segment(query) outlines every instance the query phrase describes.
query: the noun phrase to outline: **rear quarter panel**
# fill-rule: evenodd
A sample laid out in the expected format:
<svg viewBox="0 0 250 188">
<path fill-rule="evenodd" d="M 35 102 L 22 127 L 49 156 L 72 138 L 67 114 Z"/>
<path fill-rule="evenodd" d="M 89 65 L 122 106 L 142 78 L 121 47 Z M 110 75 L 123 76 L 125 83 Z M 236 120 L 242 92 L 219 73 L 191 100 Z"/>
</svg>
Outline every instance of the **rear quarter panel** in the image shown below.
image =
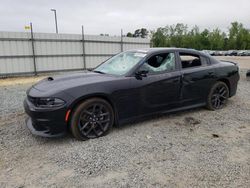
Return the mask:
<svg viewBox="0 0 250 188">
<path fill-rule="evenodd" d="M 215 69 L 216 75 L 218 80 L 222 80 L 226 81 L 229 86 L 230 93 L 230 97 L 234 96 L 236 94 L 238 81 L 239 81 L 239 66 L 238 68 L 237 64 L 230 62 L 221 61 L 215 65 Z"/>
</svg>

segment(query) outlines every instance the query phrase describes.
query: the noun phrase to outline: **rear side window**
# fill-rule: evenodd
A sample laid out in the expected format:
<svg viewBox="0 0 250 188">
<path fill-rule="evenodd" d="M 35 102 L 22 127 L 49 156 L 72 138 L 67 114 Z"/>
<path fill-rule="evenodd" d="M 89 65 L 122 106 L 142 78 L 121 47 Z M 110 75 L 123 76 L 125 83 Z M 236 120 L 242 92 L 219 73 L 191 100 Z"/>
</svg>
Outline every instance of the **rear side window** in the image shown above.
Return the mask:
<svg viewBox="0 0 250 188">
<path fill-rule="evenodd" d="M 179 54 L 180 56 L 182 69 L 191 68 L 199 67 L 208 65 L 209 63 L 208 59 L 204 57 L 194 54 L 188 53 L 184 53 L 180 52 Z"/>
</svg>

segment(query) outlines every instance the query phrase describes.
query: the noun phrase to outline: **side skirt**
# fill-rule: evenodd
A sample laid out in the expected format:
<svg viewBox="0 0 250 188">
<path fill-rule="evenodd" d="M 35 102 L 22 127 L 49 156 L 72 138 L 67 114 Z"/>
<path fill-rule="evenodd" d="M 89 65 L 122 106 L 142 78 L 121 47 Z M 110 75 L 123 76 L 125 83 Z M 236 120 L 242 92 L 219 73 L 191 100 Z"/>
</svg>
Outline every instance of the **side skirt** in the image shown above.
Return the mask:
<svg viewBox="0 0 250 188">
<path fill-rule="evenodd" d="M 165 111 L 161 111 L 148 114 L 137 116 L 130 118 L 117 121 L 117 124 L 116 124 L 118 127 L 124 124 L 130 123 L 134 121 L 138 121 L 142 120 L 146 118 L 149 118 L 151 116 L 163 114 L 167 114 L 176 112 L 181 111 L 182 111 L 195 108 L 202 107 L 206 105 L 206 103 L 200 103 L 198 104 L 192 105 L 180 107 Z"/>
</svg>

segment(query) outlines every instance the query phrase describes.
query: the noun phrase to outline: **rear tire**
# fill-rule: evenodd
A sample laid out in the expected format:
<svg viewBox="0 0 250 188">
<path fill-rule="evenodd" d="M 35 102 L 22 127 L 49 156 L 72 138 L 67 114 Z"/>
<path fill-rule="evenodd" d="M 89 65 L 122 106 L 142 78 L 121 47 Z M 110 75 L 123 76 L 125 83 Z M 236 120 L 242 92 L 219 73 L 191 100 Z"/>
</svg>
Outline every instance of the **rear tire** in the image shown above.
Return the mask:
<svg viewBox="0 0 250 188">
<path fill-rule="evenodd" d="M 229 90 L 227 84 L 226 84 L 223 82 L 219 81 L 215 83 L 210 90 L 209 94 L 207 98 L 207 105 L 206 107 L 210 110 L 217 110 L 223 108 L 226 104 L 227 101 L 229 97 Z"/>
<path fill-rule="evenodd" d="M 106 135 L 111 129 L 114 123 L 114 113 L 111 105 L 106 101 L 100 98 L 90 98 L 92 99 L 88 99 L 77 106 L 75 110 L 73 111 L 71 119 L 70 128 L 71 126 L 71 131 L 74 137 L 79 140 L 86 140 L 100 137 Z"/>
</svg>

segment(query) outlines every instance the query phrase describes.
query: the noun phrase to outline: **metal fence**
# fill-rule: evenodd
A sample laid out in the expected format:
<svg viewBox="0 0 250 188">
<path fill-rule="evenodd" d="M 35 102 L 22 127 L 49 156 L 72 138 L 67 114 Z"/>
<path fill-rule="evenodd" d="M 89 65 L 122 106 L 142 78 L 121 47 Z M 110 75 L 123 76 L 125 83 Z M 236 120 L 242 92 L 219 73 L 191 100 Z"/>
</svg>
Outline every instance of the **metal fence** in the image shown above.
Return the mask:
<svg viewBox="0 0 250 188">
<path fill-rule="evenodd" d="M 52 34 L 44 33 L 22 32 L 0 32 L 0 77 L 4 77 L 13 75 L 34 74 L 57 71 L 69 71 L 93 68 L 111 56 L 118 53 L 129 49 L 144 48 L 150 47 L 150 43 L 149 39 L 136 38 L 103 36 L 91 35 L 77 34 Z"/>
</svg>

